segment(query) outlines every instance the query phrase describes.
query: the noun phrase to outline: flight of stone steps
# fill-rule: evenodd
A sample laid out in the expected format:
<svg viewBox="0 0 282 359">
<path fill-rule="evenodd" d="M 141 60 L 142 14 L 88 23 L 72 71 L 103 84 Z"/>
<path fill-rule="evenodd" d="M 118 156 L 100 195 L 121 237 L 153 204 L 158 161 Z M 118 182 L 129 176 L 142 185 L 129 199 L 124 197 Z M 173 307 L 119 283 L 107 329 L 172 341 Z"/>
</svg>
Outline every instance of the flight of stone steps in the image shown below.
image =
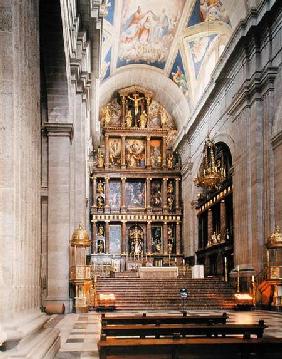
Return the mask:
<svg viewBox="0 0 282 359">
<path fill-rule="evenodd" d="M 114 293 L 116 300 L 116 310 L 182 310 L 182 302 L 179 292 L 181 288 L 187 288 L 189 292 L 189 296 L 185 304 L 185 309 L 230 309 L 234 308 L 234 290 L 226 283 L 216 278 L 194 279 L 187 278 L 169 279 L 143 279 L 127 276 L 119 278 L 98 278 L 97 283 L 97 294 L 102 293 Z"/>
</svg>

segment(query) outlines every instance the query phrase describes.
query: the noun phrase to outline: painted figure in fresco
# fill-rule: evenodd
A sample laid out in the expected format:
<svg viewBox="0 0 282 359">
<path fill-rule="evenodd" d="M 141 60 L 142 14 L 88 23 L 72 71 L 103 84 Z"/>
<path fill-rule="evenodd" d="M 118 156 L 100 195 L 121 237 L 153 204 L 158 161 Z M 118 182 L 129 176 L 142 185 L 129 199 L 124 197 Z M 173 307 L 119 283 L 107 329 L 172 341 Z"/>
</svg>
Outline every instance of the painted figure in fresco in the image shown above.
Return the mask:
<svg viewBox="0 0 282 359">
<path fill-rule="evenodd" d="M 140 121 L 139 119 L 140 127 L 141 129 L 146 128 L 147 122 L 147 115 L 145 111 L 143 111 L 140 116 Z"/>
<path fill-rule="evenodd" d="M 200 0 L 200 17 L 202 22 L 209 21 L 222 21 L 228 23 L 230 22 L 228 15 L 226 13 L 225 9 L 221 0 Z"/>
<path fill-rule="evenodd" d="M 97 157 L 97 167 L 100 168 L 104 167 L 104 155 L 101 149 L 99 147 Z"/>
<path fill-rule="evenodd" d="M 185 76 L 185 75 L 182 71 L 180 67 L 181 66 L 177 66 L 177 71 L 174 73 L 172 73 L 173 77 L 172 78 L 173 80 L 176 84 L 182 91 L 185 95 L 188 89 L 187 86 L 187 82 Z"/>
<path fill-rule="evenodd" d="M 122 34 L 122 41 L 125 42 L 130 42 L 136 39 L 138 39 L 142 21 L 146 15 L 147 17 L 148 12 L 144 13 L 143 14 L 140 6 L 138 6 L 137 10 L 130 16 L 125 26 L 124 30 Z"/>
</svg>

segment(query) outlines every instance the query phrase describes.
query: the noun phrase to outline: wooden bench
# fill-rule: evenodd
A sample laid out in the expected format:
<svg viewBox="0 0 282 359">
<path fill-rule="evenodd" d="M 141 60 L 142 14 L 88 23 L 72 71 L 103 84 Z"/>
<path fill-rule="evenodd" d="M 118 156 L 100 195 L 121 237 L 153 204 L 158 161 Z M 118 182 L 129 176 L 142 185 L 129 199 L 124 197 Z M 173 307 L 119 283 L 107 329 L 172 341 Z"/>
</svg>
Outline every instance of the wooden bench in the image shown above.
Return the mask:
<svg viewBox="0 0 282 359">
<path fill-rule="evenodd" d="M 149 315 L 149 316 L 144 313 L 141 315 L 131 316 L 107 316 L 103 313 L 101 317 L 101 321 L 102 327 L 106 325 L 111 325 L 115 324 L 119 325 L 124 324 L 186 324 L 191 324 L 189 323 L 198 324 L 225 324 L 228 317 L 227 313 L 223 313 L 222 315 L 202 315 L 204 316 L 196 315 L 187 316 L 187 312 L 184 312 L 183 315 L 167 315 L 163 316 L 159 315 Z"/>
<path fill-rule="evenodd" d="M 171 338 L 156 339 L 148 338 L 144 339 L 128 338 L 106 338 L 98 342 L 98 346 L 100 359 L 121 358 L 119 359 L 133 358 L 136 354 L 138 358 L 156 358 L 177 359 L 179 356 L 195 354 L 212 354 L 216 358 L 225 358 L 233 354 L 240 354 L 242 359 L 249 358 L 251 354 L 255 353 L 258 358 L 264 358 L 265 354 L 278 355 L 282 354 L 282 340 L 277 338 L 253 338 L 249 339 L 237 338 L 227 338 L 181 338 L 177 339 Z"/>
<path fill-rule="evenodd" d="M 224 337 L 230 335 L 241 335 L 246 339 L 254 335 L 258 338 L 262 338 L 264 330 L 266 327 L 263 320 L 260 320 L 258 324 L 191 324 L 137 324 L 105 325 L 101 328 L 101 339 L 108 336 L 115 337 L 138 337 L 142 338 L 151 337 L 159 338 L 165 336 L 177 338 L 188 336 Z"/>
</svg>

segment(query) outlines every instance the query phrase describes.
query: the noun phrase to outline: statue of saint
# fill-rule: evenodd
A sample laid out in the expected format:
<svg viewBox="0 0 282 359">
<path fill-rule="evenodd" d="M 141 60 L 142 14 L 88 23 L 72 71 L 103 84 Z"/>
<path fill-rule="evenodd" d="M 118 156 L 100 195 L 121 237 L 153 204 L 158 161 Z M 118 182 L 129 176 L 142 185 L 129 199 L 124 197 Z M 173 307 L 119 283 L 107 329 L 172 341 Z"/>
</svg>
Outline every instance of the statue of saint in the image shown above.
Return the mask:
<svg viewBox="0 0 282 359">
<path fill-rule="evenodd" d="M 127 128 L 131 128 L 132 126 L 132 116 L 131 111 L 128 111 L 126 115 L 126 126 Z"/>
<path fill-rule="evenodd" d="M 167 198 L 167 203 L 169 211 L 172 211 L 173 209 L 173 201 L 174 203 L 173 198 L 174 197 L 170 196 Z"/>
<path fill-rule="evenodd" d="M 97 199 L 97 208 L 99 209 L 103 209 L 104 207 L 104 198 L 102 196 L 98 196 Z"/>
<path fill-rule="evenodd" d="M 172 181 L 169 181 L 167 185 L 167 192 L 171 194 L 174 192 L 173 184 Z"/>
<path fill-rule="evenodd" d="M 143 111 L 140 116 L 140 123 L 139 121 L 140 125 L 140 128 L 146 128 L 147 122 L 147 115 L 145 111 Z"/>
<path fill-rule="evenodd" d="M 97 253 L 104 253 L 104 241 L 100 239 L 97 241 Z"/>
<path fill-rule="evenodd" d="M 135 224 L 134 228 L 130 229 L 130 233 L 129 235 L 131 243 L 131 253 L 134 255 L 138 256 L 140 255 L 142 251 L 142 247 L 143 233 L 141 229 L 136 225 Z"/>
<path fill-rule="evenodd" d="M 171 153 L 170 152 L 167 156 L 167 165 L 168 169 L 172 169 L 173 167 L 173 154 Z"/>
<path fill-rule="evenodd" d="M 104 167 L 104 155 L 102 151 L 100 150 L 102 149 L 98 149 L 97 162 L 97 167 L 100 168 Z"/>
<path fill-rule="evenodd" d="M 104 186 L 102 181 L 100 180 L 97 184 L 97 192 L 100 194 L 104 193 Z"/>
<path fill-rule="evenodd" d="M 165 110 L 166 109 L 162 109 L 161 114 L 161 124 L 163 128 L 167 126 L 168 121 L 167 114 Z"/>
<path fill-rule="evenodd" d="M 104 123 L 104 127 L 107 127 L 111 120 L 111 116 L 110 109 L 109 105 L 105 105 L 107 106 L 103 108 L 103 115 Z"/>
<path fill-rule="evenodd" d="M 99 224 L 98 229 L 97 235 L 101 237 L 104 237 L 104 229 L 103 225 L 100 225 Z"/>
</svg>

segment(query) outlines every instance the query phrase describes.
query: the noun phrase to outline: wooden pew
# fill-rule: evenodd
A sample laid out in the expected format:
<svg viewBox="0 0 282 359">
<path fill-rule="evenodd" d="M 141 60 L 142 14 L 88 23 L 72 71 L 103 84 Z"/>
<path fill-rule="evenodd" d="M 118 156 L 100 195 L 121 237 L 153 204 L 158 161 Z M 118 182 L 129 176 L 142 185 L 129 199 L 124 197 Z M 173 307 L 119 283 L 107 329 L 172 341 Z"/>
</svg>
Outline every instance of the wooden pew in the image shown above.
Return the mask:
<svg viewBox="0 0 282 359">
<path fill-rule="evenodd" d="M 197 336 L 216 337 L 220 336 L 223 337 L 233 335 L 240 335 L 247 339 L 254 335 L 258 338 L 262 338 L 266 326 L 263 320 L 259 320 L 258 324 L 216 324 L 212 325 L 200 324 L 136 324 L 104 325 L 101 330 L 101 339 L 108 336 L 115 337 L 138 337 L 142 338 L 151 337 L 159 338 L 165 336 L 177 338 L 188 336 Z"/>
<path fill-rule="evenodd" d="M 150 338 L 143 339 L 129 338 L 107 338 L 99 341 L 98 344 L 100 359 L 115 358 L 125 359 L 136 355 L 140 358 L 158 358 L 177 359 L 178 356 L 195 354 L 199 355 L 212 353 L 215 358 L 225 358 L 233 354 L 241 354 L 241 358 L 248 359 L 254 352 L 258 358 L 264 358 L 266 354 L 278 355 L 282 354 L 282 340 L 277 338 L 254 338 L 248 339 L 227 337 L 225 338 L 181 338 L 177 339 L 173 338 L 154 339 Z"/>
<path fill-rule="evenodd" d="M 182 324 L 225 324 L 228 317 L 227 313 L 223 313 L 222 315 L 202 315 L 204 316 L 196 315 L 187 315 L 187 312 L 184 312 L 183 315 L 167 315 L 163 316 L 159 315 L 149 315 L 149 316 L 144 313 L 142 315 L 116 316 L 107 316 L 103 313 L 101 317 L 101 321 L 102 327 L 106 325 L 111 325 L 115 324 L 119 325 L 124 324 Z"/>
</svg>

